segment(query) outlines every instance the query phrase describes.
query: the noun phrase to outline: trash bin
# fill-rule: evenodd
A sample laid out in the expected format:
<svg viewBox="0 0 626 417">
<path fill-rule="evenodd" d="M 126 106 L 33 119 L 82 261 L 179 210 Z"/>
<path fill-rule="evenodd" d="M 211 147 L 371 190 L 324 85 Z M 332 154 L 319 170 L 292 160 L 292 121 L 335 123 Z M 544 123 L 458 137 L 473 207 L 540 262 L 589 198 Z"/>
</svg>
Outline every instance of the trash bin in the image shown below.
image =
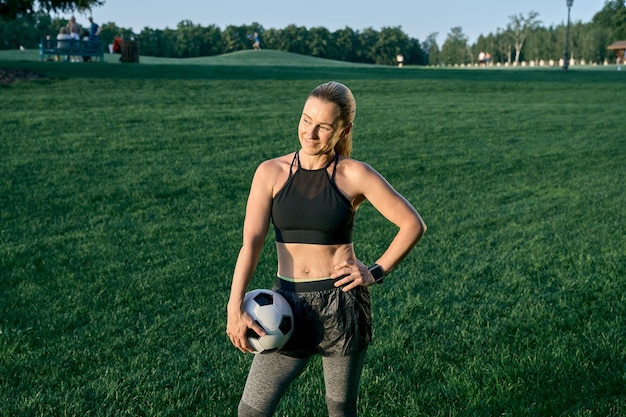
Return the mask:
<svg viewBox="0 0 626 417">
<path fill-rule="evenodd" d="M 136 41 L 123 41 L 121 47 L 121 54 L 120 61 L 130 63 L 139 63 L 139 59 L 138 42 Z"/>
</svg>

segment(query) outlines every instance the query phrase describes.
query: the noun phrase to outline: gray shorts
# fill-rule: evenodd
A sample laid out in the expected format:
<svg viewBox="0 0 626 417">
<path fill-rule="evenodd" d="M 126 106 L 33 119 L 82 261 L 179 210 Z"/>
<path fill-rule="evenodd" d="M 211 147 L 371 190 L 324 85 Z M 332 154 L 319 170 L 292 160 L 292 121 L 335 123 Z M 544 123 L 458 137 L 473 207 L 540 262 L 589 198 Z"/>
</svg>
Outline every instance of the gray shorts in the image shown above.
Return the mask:
<svg viewBox="0 0 626 417">
<path fill-rule="evenodd" d="M 291 306 L 294 314 L 294 331 L 289 341 L 279 352 L 285 355 L 300 358 L 305 358 L 317 353 L 326 356 L 350 356 L 358 354 L 366 349 L 372 338 L 372 321 L 370 295 L 368 287 L 358 287 L 348 292 L 333 286 L 334 280 L 330 279 L 313 283 L 298 284 L 278 278 L 273 290 L 284 296 Z"/>
</svg>

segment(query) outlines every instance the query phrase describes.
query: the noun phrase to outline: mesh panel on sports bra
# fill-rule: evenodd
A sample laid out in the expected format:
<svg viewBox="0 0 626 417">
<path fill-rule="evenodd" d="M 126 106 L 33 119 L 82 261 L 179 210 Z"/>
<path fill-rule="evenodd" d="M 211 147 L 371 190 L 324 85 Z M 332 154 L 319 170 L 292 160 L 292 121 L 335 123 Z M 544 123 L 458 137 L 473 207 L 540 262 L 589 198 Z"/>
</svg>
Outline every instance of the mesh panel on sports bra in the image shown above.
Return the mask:
<svg viewBox="0 0 626 417">
<path fill-rule="evenodd" d="M 274 225 L 276 236 L 276 241 L 286 243 L 335 244 L 351 243 L 354 217 L 354 212 L 349 201 L 339 191 L 327 171 L 327 167 L 316 170 L 307 170 L 300 167 L 298 162 L 297 170 L 291 175 L 286 183 L 275 197 L 272 204 L 272 221 Z M 335 164 L 336 170 L 337 158 L 330 162 Z"/>
</svg>

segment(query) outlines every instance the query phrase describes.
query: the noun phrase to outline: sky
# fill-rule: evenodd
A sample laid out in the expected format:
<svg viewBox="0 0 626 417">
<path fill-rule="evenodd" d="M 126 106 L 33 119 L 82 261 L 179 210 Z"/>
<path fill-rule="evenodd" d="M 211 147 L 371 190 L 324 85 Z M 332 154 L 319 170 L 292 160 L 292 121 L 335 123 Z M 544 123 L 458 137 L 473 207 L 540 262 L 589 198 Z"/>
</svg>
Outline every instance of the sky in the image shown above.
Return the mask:
<svg viewBox="0 0 626 417">
<path fill-rule="evenodd" d="M 223 29 L 230 25 L 240 26 L 258 23 L 265 29 L 282 29 L 292 24 L 308 28 L 324 27 L 332 32 L 346 27 L 361 31 L 367 28 L 372 28 L 378 31 L 385 27 L 400 27 L 404 33 L 422 42 L 432 33 L 438 32 L 437 43 L 442 44 L 452 27 L 461 27 L 471 43 L 475 42 L 479 35 L 495 34 L 499 28 L 505 28 L 511 15 L 526 15 L 533 10 L 539 13 L 538 18 L 545 27 L 566 23 L 568 10 L 565 0 L 483 0 L 472 2 L 465 0 L 385 0 L 381 1 L 353 0 L 316 0 L 304 2 L 293 0 L 105 0 L 105 5 L 91 10 L 95 21 L 99 24 L 113 22 L 119 27 L 132 29 L 136 34 L 146 27 L 153 29 L 176 28 L 179 22 L 186 20 L 201 26 L 215 25 Z M 605 5 L 605 0 L 575 0 L 571 12 L 571 21 L 587 23 Z M 87 23 L 87 15 L 76 14 L 77 21 Z M 65 19 L 70 16 L 59 15 Z"/>
</svg>

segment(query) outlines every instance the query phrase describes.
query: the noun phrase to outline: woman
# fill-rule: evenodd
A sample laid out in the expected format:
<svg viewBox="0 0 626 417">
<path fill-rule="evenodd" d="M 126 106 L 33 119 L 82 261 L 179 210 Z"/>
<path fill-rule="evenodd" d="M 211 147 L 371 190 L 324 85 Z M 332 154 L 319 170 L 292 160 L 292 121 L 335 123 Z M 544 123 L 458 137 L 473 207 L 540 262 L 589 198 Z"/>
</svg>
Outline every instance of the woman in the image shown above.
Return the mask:
<svg viewBox="0 0 626 417">
<path fill-rule="evenodd" d="M 352 93 L 345 85 L 335 82 L 329 82 L 316 87 L 306 100 L 298 127 L 299 151 L 260 163 L 253 178 L 247 205 L 243 231 L 243 243 L 235 267 L 228 306 L 227 332 L 234 346 L 244 352 L 253 351 L 246 338 L 248 328 L 263 336 L 263 330 L 242 308 L 242 303 L 258 261 L 270 222 L 274 223 L 278 263 L 277 279 L 274 290 L 282 294 L 291 304 L 295 318 L 295 331 L 287 344 L 280 352 L 255 355 L 239 407 L 239 416 L 269 416 L 273 414 L 281 397 L 291 382 L 301 373 L 310 357 L 318 353 L 322 355 L 328 412 L 330 416 L 355 416 L 358 388 L 366 350 L 371 338 L 371 313 L 368 286 L 378 283 L 404 259 L 425 232 L 426 227 L 416 210 L 377 172 L 366 164 L 349 158 L 352 145 L 352 132 L 356 106 Z M 352 242 L 352 230 L 355 211 L 366 199 L 385 217 L 399 228 L 397 234 L 383 254 L 369 268 L 356 257 Z"/>
<path fill-rule="evenodd" d="M 66 27 L 68 33 L 71 39 L 80 40 L 80 33 L 81 29 L 80 27 L 77 23 L 74 17 L 72 16 L 69 21 Z"/>
<path fill-rule="evenodd" d="M 58 34 L 57 35 L 56 40 L 57 38 L 57 49 L 70 49 L 70 44 L 69 40 L 71 39 L 65 27 L 61 27 Z M 61 59 L 59 55 L 56 55 L 56 61 L 60 61 Z M 69 60 L 69 56 L 65 56 L 65 60 Z"/>
</svg>

